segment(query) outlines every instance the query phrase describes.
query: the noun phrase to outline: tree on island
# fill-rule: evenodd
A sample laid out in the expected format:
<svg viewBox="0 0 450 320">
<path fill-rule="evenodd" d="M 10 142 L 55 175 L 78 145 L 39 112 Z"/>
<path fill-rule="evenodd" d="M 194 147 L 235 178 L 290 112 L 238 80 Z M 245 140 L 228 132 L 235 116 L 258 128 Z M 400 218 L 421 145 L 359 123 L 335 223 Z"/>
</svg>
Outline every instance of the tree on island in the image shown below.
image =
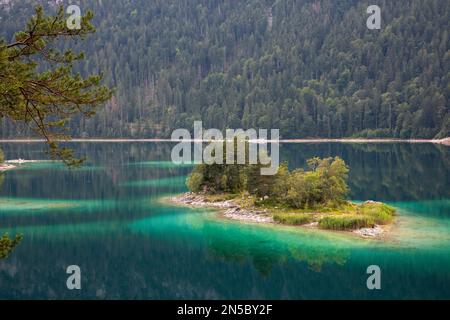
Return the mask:
<svg viewBox="0 0 450 320">
<path fill-rule="evenodd" d="M 90 75 L 84 78 L 72 72 L 74 63 L 85 58 L 83 53 L 76 54 L 69 50 L 59 50 L 57 41 L 61 39 L 84 39 L 86 35 L 93 33 L 95 29 L 91 23 L 93 15 L 89 10 L 81 19 L 80 29 L 68 29 L 62 5 L 55 16 L 46 16 L 41 6 L 35 8 L 35 15 L 28 22 L 25 30 L 16 33 L 14 42 L 8 43 L 0 37 L 0 117 L 9 119 L 15 123 L 26 123 L 40 136 L 46 140 L 52 157 L 62 159 L 67 165 L 78 165 L 83 161 L 75 158 L 73 154 L 73 150 L 59 147 L 57 141 L 71 139 L 66 132 L 66 124 L 75 116 L 80 115 L 87 117 L 94 115 L 97 108 L 111 97 L 112 91 L 105 86 L 99 85 L 103 75 Z"/>
<path fill-rule="evenodd" d="M 267 203 L 287 206 L 298 209 L 314 208 L 320 206 L 336 207 L 345 202 L 349 189 L 347 183 L 349 169 L 343 160 L 338 157 L 321 159 L 316 157 L 307 161 L 309 170 L 297 169 L 290 172 L 287 161 L 281 164 L 276 175 L 260 175 L 262 165 L 259 161 L 255 164 L 250 164 L 247 158 L 245 164 L 225 164 L 226 152 L 224 147 L 223 164 L 201 164 L 195 167 L 187 180 L 187 186 L 191 192 L 202 192 L 207 194 L 230 193 L 234 194 L 245 193 Z M 235 156 L 237 153 L 237 144 L 235 140 Z M 246 149 L 248 150 L 248 143 Z"/>
</svg>

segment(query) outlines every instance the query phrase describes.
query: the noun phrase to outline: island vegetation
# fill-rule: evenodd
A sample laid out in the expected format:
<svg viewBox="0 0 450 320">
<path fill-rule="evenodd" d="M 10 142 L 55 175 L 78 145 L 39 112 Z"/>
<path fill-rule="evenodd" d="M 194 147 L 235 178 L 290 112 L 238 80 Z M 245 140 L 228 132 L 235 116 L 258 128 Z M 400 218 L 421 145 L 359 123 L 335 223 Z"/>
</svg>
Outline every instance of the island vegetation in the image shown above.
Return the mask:
<svg viewBox="0 0 450 320">
<path fill-rule="evenodd" d="M 271 222 L 288 225 L 306 225 L 331 230 L 355 230 L 365 228 L 372 228 L 382 225 L 387 225 L 393 222 L 395 214 L 395 208 L 380 202 L 369 201 L 359 204 L 354 203 L 347 200 L 349 189 L 347 184 L 349 168 L 341 157 L 315 158 L 307 159 L 306 168 L 289 170 L 287 161 L 281 164 L 276 175 L 268 176 L 260 175 L 261 164 L 224 164 L 198 164 L 187 178 L 187 186 L 191 193 L 178 198 L 181 202 L 222 207 L 228 210 L 229 216 L 240 218 L 251 213 L 252 217 L 259 215 L 265 219 L 249 219 L 254 221 Z"/>
</svg>

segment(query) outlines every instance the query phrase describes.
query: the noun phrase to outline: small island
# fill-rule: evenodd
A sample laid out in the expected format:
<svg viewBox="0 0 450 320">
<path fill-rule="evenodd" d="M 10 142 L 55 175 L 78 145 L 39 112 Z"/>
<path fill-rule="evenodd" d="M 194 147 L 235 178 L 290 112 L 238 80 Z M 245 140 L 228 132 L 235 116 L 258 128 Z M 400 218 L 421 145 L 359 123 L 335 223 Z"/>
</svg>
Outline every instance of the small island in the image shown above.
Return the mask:
<svg viewBox="0 0 450 320">
<path fill-rule="evenodd" d="M 194 207 L 209 207 L 219 209 L 223 216 L 230 219 L 261 223 L 271 223 L 329 230 L 353 232 L 363 237 L 381 237 L 394 220 L 396 210 L 392 207 L 383 203 L 369 200 L 359 204 L 354 203 L 347 200 L 349 189 L 347 184 L 349 168 L 340 157 L 316 158 L 308 159 L 306 169 L 297 169 L 290 171 L 286 162 L 282 163 L 279 168 L 278 173 L 272 176 L 265 176 L 260 174 L 261 164 L 250 165 L 226 164 L 201 164 L 196 166 L 188 177 L 186 182 L 190 192 L 170 198 L 172 203 Z"/>
</svg>

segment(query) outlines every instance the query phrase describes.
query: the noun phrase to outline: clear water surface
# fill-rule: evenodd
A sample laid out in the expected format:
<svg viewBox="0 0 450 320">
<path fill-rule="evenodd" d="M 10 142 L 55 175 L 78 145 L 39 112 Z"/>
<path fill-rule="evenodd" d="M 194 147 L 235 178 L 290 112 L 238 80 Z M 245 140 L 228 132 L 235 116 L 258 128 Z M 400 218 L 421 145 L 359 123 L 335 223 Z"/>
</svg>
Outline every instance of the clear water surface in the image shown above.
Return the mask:
<svg viewBox="0 0 450 320">
<path fill-rule="evenodd" d="M 23 234 L 23 241 L 8 259 L 0 261 L 0 299 L 219 299 L 388 299 L 392 298 L 405 299 L 450 299 L 450 148 L 429 144 L 282 144 L 281 159 L 289 161 L 291 168 L 304 166 L 305 160 L 314 156 L 341 156 L 350 166 L 351 200 L 383 200 L 396 207 L 399 214 L 389 241 L 365 240 L 346 234 L 296 228 L 235 222 L 221 219 L 212 211 L 176 207 L 163 203 L 160 198 L 186 191 L 184 181 L 192 166 L 174 166 L 170 161 L 171 143 L 71 143 L 78 153 L 89 157 L 86 166 L 72 171 L 58 163 L 34 163 L 0 175 L 0 233 Z M 45 146 L 40 143 L 3 143 L 1 147 L 8 159 L 46 159 Z M 382 290 L 371 291 L 366 288 L 366 268 L 374 263 L 382 269 Z M 82 290 L 69 291 L 66 287 L 66 266 L 79 265 L 82 271 Z"/>
</svg>

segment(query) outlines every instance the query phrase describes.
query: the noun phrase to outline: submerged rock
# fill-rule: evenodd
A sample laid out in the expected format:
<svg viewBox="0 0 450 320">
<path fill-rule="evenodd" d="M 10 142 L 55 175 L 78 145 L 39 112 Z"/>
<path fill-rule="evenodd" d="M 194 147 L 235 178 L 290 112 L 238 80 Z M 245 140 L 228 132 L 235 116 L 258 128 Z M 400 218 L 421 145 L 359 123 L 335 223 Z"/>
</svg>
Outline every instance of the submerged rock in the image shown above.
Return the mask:
<svg viewBox="0 0 450 320">
<path fill-rule="evenodd" d="M 384 229 L 377 225 L 375 227 L 371 228 L 364 228 L 353 231 L 354 233 L 359 235 L 363 237 L 372 238 L 381 236 L 384 232 Z"/>
</svg>

